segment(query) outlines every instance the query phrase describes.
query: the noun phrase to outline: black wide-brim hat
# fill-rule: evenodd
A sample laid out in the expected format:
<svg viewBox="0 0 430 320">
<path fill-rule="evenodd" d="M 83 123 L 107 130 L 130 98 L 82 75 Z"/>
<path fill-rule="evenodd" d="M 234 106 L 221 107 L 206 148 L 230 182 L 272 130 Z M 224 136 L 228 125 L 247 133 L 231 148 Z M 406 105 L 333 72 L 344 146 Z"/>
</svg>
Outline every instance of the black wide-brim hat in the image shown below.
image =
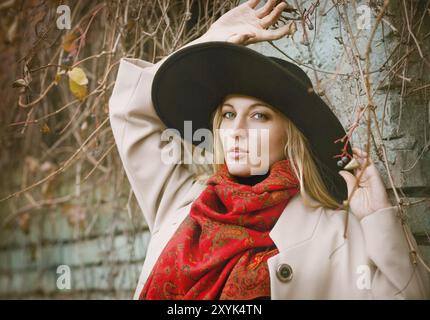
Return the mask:
<svg viewBox="0 0 430 320">
<path fill-rule="evenodd" d="M 296 65 L 279 58 L 267 56 L 245 46 L 222 41 L 212 41 L 188 46 L 179 50 L 170 56 L 159 68 L 154 77 L 152 88 L 152 99 L 156 112 L 167 128 L 177 129 L 183 138 L 188 139 L 184 134 L 184 121 L 192 121 L 192 133 L 201 128 L 212 130 L 211 116 L 227 94 L 242 94 L 255 97 L 269 104 L 284 113 L 308 139 L 315 162 L 329 192 L 340 203 L 347 198 L 347 188 L 344 179 L 337 173 L 341 169 L 337 155 L 341 155 L 344 143 L 335 141 L 345 136 L 345 131 L 338 119 L 327 105 L 313 89 L 312 82 L 303 70 Z M 351 156 L 352 150 L 348 141 L 346 150 Z M 196 145 L 203 141 L 188 141 Z"/>
</svg>

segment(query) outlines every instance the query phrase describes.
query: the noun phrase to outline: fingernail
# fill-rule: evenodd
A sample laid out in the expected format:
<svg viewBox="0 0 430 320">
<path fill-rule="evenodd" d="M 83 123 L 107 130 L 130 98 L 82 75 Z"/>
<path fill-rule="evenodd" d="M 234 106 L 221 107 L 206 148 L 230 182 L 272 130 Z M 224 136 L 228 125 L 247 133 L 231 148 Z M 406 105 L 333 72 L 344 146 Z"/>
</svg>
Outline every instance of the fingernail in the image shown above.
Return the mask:
<svg viewBox="0 0 430 320">
<path fill-rule="evenodd" d="M 354 158 L 349 162 L 349 163 L 345 165 L 344 170 L 352 170 L 360 167 L 360 165 L 358 161 Z"/>
</svg>

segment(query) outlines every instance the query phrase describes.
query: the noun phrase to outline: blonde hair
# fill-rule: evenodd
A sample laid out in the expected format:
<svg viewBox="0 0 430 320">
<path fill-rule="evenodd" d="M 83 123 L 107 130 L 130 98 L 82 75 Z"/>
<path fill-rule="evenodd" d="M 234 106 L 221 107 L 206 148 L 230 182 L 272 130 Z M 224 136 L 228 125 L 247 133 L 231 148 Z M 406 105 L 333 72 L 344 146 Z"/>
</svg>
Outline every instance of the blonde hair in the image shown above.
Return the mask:
<svg viewBox="0 0 430 320">
<path fill-rule="evenodd" d="M 281 112 L 275 108 L 271 109 L 282 118 L 285 124 L 285 130 L 287 141 L 284 147 L 284 156 L 291 161 L 293 171 L 299 182 L 300 195 L 302 196 L 305 204 L 314 208 L 323 206 L 327 208 L 336 209 L 341 206 L 338 202 L 328 191 L 323 181 L 312 156 L 309 141 L 303 134 L 294 124 L 294 123 Z M 224 163 L 224 156 L 219 131 L 222 119 L 221 105 L 219 105 L 212 115 L 212 131 L 214 134 L 213 160 L 212 163 L 212 172 L 216 172 L 221 164 Z M 207 179 L 208 175 L 199 175 L 196 179 L 201 181 Z M 318 203 L 316 205 L 312 205 L 308 198 L 308 195 Z"/>
</svg>

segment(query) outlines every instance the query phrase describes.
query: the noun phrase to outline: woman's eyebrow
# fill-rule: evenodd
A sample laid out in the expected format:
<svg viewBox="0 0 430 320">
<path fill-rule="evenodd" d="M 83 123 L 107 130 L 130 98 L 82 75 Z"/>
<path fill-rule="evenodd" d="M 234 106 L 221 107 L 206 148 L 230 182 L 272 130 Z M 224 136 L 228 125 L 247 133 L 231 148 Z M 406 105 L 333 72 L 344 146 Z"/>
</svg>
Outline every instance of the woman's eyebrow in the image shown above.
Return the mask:
<svg viewBox="0 0 430 320">
<path fill-rule="evenodd" d="M 264 103 L 257 102 L 259 103 L 254 103 L 250 105 L 249 104 L 249 108 L 253 108 L 258 106 L 262 106 L 266 107 L 270 109 L 270 106 Z M 234 108 L 234 106 L 228 103 L 223 103 L 222 106 L 229 106 Z"/>
</svg>

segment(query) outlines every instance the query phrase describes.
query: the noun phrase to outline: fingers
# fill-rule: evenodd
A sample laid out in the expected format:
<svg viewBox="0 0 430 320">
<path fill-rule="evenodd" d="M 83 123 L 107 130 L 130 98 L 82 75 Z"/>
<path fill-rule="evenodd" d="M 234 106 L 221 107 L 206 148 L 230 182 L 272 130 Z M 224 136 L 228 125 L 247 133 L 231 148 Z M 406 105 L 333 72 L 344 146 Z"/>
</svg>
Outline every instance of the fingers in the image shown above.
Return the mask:
<svg viewBox="0 0 430 320">
<path fill-rule="evenodd" d="M 244 5 L 247 5 L 253 9 L 257 6 L 260 1 L 261 0 L 250 0 L 246 2 L 245 1 Z"/>
<path fill-rule="evenodd" d="M 368 154 L 364 151 L 356 147 L 352 147 L 352 150 L 354 154 L 356 154 L 361 157 L 365 158 L 367 155 Z"/>
<path fill-rule="evenodd" d="M 359 162 L 360 166 L 360 167 L 354 170 L 354 173 L 357 177 L 361 175 L 360 183 L 367 183 L 368 179 L 373 179 L 374 176 L 379 176 L 379 173 L 373 161 L 369 155 L 368 157 L 368 153 L 358 148 L 354 147 L 352 149 L 354 158 Z"/>
<path fill-rule="evenodd" d="M 269 27 L 277 21 L 281 15 L 283 11 L 286 7 L 287 6 L 286 3 L 282 2 L 283 3 L 278 4 L 272 12 L 261 19 L 260 24 L 263 28 L 267 28 Z"/>
<path fill-rule="evenodd" d="M 266 40 L 270 41 L 271 40 L 276 40 L 281 38 L 286 35 L 290 33 L 290 25 L 286 25 L 274 30 L 262 30 L 261 33 L 261 39 L 258 39 L 261 41 Z"/>
<path fill-rule="evenodd" d="M 367 157 L 369 163 L 372 164 L 373 164 L 373 162 L 370 156 L 368 157 L 368 153 L 356 147 L 354 147 L 352 148 L 353 154 L 354 156 L 360 164 L 363 164 Z"/>
<path fill-rule="evenodd" d="M 256 14 L 258 18 L 262 18 L 269 14 L 272 10 L 272 9 L 275 5 L 276 4 L 276 0 L 268 0 L 265 5 L 261 8 L 257 10 Z"/>
<path fill-rule="evenodd" d="M 350 196 L 355 186 L 357 181 L 355 176 L 349 172 L 344 170 L 340 170 L 342 171 L 339 171 L 339 175 L 341 175 L 344 179 L 347 185 L 348 197 Z"/>
</svg>

